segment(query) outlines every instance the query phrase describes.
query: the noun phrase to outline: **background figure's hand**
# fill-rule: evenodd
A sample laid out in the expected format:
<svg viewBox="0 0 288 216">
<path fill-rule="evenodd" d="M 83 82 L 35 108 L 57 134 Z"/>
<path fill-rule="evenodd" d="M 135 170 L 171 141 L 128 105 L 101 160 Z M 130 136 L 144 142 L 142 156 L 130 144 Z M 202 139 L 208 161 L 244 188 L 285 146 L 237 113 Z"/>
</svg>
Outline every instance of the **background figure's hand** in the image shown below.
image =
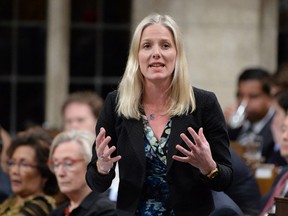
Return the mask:
<svg viewBox="0 0 288 216">
<path fill-rule="evenodd" d="M 183 157 L 175 155 L 172 158 L 178 161 L 188 163 L 198 168 L 203 175 L 205 175 L 211 172 L 211 170 L 215 169 L 216 167 L 216 162 L 213 160 L 210 148 L 210 146 L 205 137 L 203 133 L 203 128 L 200 128 L 198 134 L 190 127 L 189 126 L 188 131 L 192 136 L 194 140 L 194 142 L 193 142 L 183 133 L 180 134 L 180 136 L 185 143 L 189 147 L 190 151 L 186 149 L 179 145 L 176 145 L 176 149 L 178 150 L 186 156 Z"/>
<path fill-rule="evenodd" d="M 110 135 L 106 137 L 106 132 L 104 128 L 101 128 L 99 133 L 96 137 L 96 152 L 98 160 L 97 159 L 96 165 L 99 173 L 104 174 L 108 174 L 113 166 L 114 163 L 121 159 L 121 156 L 119 155 L 115 157 L 111 157 L 111 155 L 116 149 L 116 147 L 114 146 L 113 145 L 110 149 L 108 145 L 111 139 Z"/>
<path fill-rule="evenodd" d="M 237 106 L 236 105 L 232 105 L 227 107 L 226 107 L 223 112 L 226 123 L 228 124 L 229 121 L 233 115 L 236 111 L 237 110 Z"/>
</svg>

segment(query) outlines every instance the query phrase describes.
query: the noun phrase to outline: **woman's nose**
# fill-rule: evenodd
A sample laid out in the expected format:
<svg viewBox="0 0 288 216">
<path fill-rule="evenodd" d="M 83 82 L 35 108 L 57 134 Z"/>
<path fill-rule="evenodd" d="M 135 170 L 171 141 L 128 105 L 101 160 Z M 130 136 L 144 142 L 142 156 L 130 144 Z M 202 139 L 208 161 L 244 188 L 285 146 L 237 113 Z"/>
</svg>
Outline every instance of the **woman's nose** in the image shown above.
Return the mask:
<svg viewBox="0 0 288 216">
<path fill-rule="evenodd" d="M 157 58 L 156 59 L 160 58 L 160 51 L 158 47 L 154 47 L 153 50 L 153 58 Z"/>
</svg>

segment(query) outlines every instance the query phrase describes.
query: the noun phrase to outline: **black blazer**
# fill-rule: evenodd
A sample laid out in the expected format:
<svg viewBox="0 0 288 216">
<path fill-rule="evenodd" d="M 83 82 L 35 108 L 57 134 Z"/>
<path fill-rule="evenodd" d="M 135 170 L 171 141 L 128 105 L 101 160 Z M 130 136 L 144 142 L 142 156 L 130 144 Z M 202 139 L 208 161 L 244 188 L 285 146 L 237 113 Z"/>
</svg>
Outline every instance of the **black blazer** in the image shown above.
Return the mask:
<svg viewBox="0 0 288 216">
<path fill-rule="evenodd" d="M 231 158 L 229 150 L 229 141 L 223 114 L 216 97 L 213 93 L 194 88 L 197 109 L 192 114 L 173 117 L 167 158 L 167 179 L 172 207 L 177 215 L 207 215 L 212 211 L 214 207 L 211 190 L 221 191 L 225 189 L 229 186 L 232 179 L 232 171 Z M 97 135 L 101 127 L 106 128 L 106 135 L 111 136 L 110 146 L 114 145 L 117 149 L 117 154 L 123 156 L 119 162 L 119 176 L 120 180 L 119 184 L 117 204 L 118 215 L 134 215 L 136 209 L 141 195 L 145 177 L 145 170 L 146 164 L 144 148 L 143 127 L 142 120 L 126 119 L 117 115 L 116 111 L 117 90 L 108 95 L 105 101 L 104 108 L 98 120 L 96 128 Z M 185 163 L 178 162 L 173 160 L 171 156 L 180 154 L 175 147 L 177 143 L 187 148 L 187 147 L 180 137 L 180 133 L 186 133 L 188 137 L 192 138 L 187 131 L 187 127 L 193 127 L 197 132 L 201 126 L 210 145 L 213 158 L 216 162 L 220 172 L 218 176 L 212 180 L 206 179 L 197 168 Z M 91 161 L 87 168 L 86 178 L 89 186 L 94 190 L 102 192 L 109 188 L 115 175 L 113 168 L 108 175 L 102 175 L 97 172 L 96 163 L 97 157 L 94 143 L 93 152 L 93 156 Z"/>
</svg>

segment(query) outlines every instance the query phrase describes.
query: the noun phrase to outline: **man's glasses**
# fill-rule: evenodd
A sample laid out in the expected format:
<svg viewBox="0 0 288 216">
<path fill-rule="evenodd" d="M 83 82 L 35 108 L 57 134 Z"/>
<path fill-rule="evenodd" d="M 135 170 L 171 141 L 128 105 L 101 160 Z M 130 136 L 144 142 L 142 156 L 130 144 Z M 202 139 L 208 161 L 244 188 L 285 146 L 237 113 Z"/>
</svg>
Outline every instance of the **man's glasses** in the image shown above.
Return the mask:
<svg viewBox="0 0 288 216">
<path fill-rule="evenodd" d="M 14 160 L 9 160 L 5 163 L 7 163 L 7 166 L 10 171 L 13 167 L 18 167 L 18 169 L 24 171 L 31 170 L 31 168 L 38 168 L 38 166 L 24 161 L 17 162 Z"/>
<path fill-rule="evenodd" d="M 62 164 L 62 168 L 66 171 L 73 171 L 75 167 L 75 164 L 85 160 L 83 158 L 79 159 L 73 159 L 69 158 L 67 159 L 62 160 L 64 161 L 50 160 L 49 162 L 49 166 L 55 173 L 58 169 L 59 171 L 59 169 Z"/>
</svg>

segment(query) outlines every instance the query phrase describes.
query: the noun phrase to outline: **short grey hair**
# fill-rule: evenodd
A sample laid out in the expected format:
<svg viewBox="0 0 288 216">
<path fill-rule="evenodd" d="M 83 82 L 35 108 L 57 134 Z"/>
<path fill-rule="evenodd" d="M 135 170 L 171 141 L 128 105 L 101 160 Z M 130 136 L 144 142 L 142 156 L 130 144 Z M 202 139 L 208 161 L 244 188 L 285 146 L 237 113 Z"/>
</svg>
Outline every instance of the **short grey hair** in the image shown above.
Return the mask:
<svg viewBox="0 0 288 216">
<path fill-rule="evenodd" d="M 77 143 L 81 146 L 83 156 L 87 165 L 90 161 L 92 156 L 92 147 L 95 140 L 95 136 L 90 132 L 81 130 L 71 130 L 67 131 L 64 131 L 60 133 L 53 139 L 49 155 L 49 160 L 51 161 L 53 155 L 56 148 L 62 144 L 62 143 L 67 142 L 73 141 Z"/>
</svg>

